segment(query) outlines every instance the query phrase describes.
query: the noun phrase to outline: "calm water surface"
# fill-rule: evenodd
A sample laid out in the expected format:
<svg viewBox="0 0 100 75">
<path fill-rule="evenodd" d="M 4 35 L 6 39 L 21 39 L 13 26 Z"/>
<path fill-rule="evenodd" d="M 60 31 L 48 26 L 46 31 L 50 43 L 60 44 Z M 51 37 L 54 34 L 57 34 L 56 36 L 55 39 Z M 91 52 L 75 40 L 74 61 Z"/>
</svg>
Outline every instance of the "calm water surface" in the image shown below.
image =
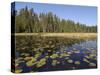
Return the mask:
<svg viewBox="0 0 100 75">
<path fill-rule="evenodd" d="M 17 35 L 16 40 L 16 58 L 18 65 L 17 67 L 16 65 L 16 69 L 20 69 L 19 68 L 23 70 L 22 72 L 38 72 L 47 71 L 64 70 L 68 70 L 81 69 L 85 69 L 96 68 L 97 66 L 97 40 L 95 39 L 82 40 L 76 39 L 60 38 L 53 38 L 47 37 L 45 38 L 39 37 L 40 38 L 36 37 L 24 37 L 20 36 L 19 38 Z M 36 54 L 39 54 L 37 53 L 41 54 L 36 58 L 37 61 L 36 62 L 42 59 L 46 59 L 45 64 L 44 63 L 41 67 L 37 67 L 36 64 L 32 66 L 27 66 L 26 63 L 28 62 L 23 59 L 26 57 L 35 57 Z M 55 54 L 59 56 L 52 58 L 52 55 Z M 23 55 L 22 54 L 22 53 L 26 53 L 28 54 L 27 56 Z M 55 59 L 58 63 L 55 62 L 53 65 L 53 61 L 55 61 Z M 17 60 L 20 58 L 22 58 L 21 60 Z M 65 53 L 65 57 L 64 55 Z"/>
</svg>

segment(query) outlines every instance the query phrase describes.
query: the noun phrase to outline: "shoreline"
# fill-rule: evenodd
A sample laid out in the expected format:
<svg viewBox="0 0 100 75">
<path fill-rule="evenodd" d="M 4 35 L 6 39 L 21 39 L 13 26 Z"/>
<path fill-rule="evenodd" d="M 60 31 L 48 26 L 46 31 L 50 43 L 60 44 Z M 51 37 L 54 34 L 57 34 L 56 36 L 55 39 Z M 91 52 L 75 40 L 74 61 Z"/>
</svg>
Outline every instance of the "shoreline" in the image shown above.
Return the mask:
<svg viewBox="0 0 100 75">
<path fill-rule="evenodd" d="M 97 33 L 16 33 L 11 35 L 20 36 L 33 36 L 31 35 L 35 36 L 48 37 L 58 37 L 71 38 L 96 38 L 97 37 Z"/>
</svg>

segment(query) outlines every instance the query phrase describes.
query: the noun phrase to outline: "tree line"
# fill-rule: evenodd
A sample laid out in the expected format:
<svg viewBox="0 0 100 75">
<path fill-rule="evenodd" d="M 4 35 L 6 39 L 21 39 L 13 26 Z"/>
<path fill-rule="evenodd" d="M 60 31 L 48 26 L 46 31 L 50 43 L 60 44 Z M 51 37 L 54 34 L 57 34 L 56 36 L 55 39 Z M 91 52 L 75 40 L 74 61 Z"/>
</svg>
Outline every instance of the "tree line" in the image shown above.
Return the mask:
<svg viewBox="0 0 100 75">
<path fill-rule="evenodd" d="M 92 32 L 90 33 L 94 32 L 97 32 L 97 25 L 93 26 L 87 26 L 86 24 L 82 24 L 78 22 L 76 24 L 74 21 L 70 20 L 60 19 L 57 15 L 52 13 L 53 12 L 43 13 L 37 14 L 36 11 L 35 13 L 33 8 L 29 9 L 28 9 L 27 5 L 26 7 L 21 9 L 17 11 L 15 10 L 11 11 L 12 13 L 12 15 L 10 16 L 15 17 L 15 32 L 18 33 L 38 33 L 42 32 L 40 33 L 44 32 L 42 33 L 48 32 L 52 33 L 53 32 L 57 33 L 68 32 Z"/>
</svg>

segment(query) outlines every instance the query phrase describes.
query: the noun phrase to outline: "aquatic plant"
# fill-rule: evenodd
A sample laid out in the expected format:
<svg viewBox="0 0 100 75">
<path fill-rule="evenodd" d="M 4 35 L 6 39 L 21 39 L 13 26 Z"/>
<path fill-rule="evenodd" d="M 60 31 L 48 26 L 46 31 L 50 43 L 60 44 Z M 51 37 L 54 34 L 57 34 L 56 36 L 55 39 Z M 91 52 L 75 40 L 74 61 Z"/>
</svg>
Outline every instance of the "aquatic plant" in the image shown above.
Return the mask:
<svg viewBox="0 0 100 75">
<path fill-rule="evenodd" d="M 57 60 L 53 60 L 52 63 L 53 67 L 54 66 L 57 64 Z"/>
<path fill-rule="evenodd" d="M 47 45 L 46 44 L 45 48 L 49 48 L 51 46 Z"/>
<path fill-rule="evenodd" d="M 20 57 L 15 60 L 16 61 L 23 60 L 23 57 Z"/>
<path fill-rule="evenodd" d="M 46 64 L 46 59 L 44 58 L 38 61 L 37 62 L 36 66 L 39 68 L 40 67 L 41 67 Z"/>
<path fill-rule="evenodd" d="M 94 50 L 94 48 L 90 48 L 90 50 Z"/>
<path fill-rule="evenodd" d="M 26 56 L 26 57 L 30 55 L 29 53 L 22 53 L 21 56 Z"/>
<path fill-rule="evenodd" d="M 20 65 L 17 63 L 16 62 L 15 67 L 18 67 Z"/>
<path fill-rule="evenodd" d="M 65 57 L 66 60 L 70 58 L 69 57 Z"/>
<path fill-rule="evenodd" d="M 95 59 L 93 58 L 97 55 L 93 54 L 90 54 L 89 57 L 91 59 Z"/>
<path fill-rule="evenodd" d="M 55 47 L 54 43 L 52 46 L 51 44 L 51 48 L 54 48 Z"/>
<path fill-rule="evenodd" d="M 15 73 L 21 73 L 23 71 L 20 67 L 16 67 L 15 69 Z"/>
<path fill-rule="evenodd" d="M 91 58 L 87 55 L 83 57 L 85 57 L 86 58 L 88 59 Z"/>
<path fill-rule="evenodd" d="M 50 57 L 46 55 L 45 58 L 48 59 Z"/>
<path fill-rule="evenodd" d="M 57 55 L 59 54 L 54 54 L 49 57 L 53 59 L 54 59 L 60 56 Z"/>
<path fill-rule="evenodd" d="M 73 52 L 76 53 L 80 53 L 80 50 L 79 50 L 75 48 L 73 48 Z"/>
<path fill-rule="evenodd" d="M 26 65 L 29 67 L 30 67 L 36 64 L 36 62 L 33 63 L 32 61 L 28 61 L 27 63 L 26 61 Z"/>
<path fill-rule="evenodd" d="M 60 37 L 61 38 L 57 37 L 58 38 L 52 37 L 47 37 L 43 38 L 41 37 L 35 38 L 29 41 L 29 39 L 28 41 L 29 37 L 24 38 L 23 36 L 23 38 L 16 40 L 18 41 L 22 39 L 25 39 L 23 40 L 28 42 L 25 42 L 20 42 L 22 43 L 21 46 L 19 42 L 17 43 L 17 47 L 20 47 L 19 51 L 17 51 L 18 55 L 19 56 L 15 59 L 13 59 L 15 63 L 16 64 L 13 63 L 15 67 L 17 67 L 21 66 L 23 69 L 23 63 L 22 63 L 23 61 L 25 65 L 26 64 L 27 67 L 31 69 L 31 68 L 33 69 L 28 72 L 33 72 L 34 70 L 33 68 L 39 69 L 38 68 L 41 70 L 41 68 L 45 68 L 45 66 L 51 66 L 51 65 L 55 67 L 61 65 L 68 65 L 68 67 L 66 66 L 63 68 L 74 69 L 81 68 L 80 65 L 81 64 L 88 64 L 88 66 L 86 65 L 84 65 L 88 67 L 88 68 L 92 67 L 96 67 L 96 63 L 95 63 L 97 60 L 97 51 L 94 49 L 86 49 L 86 46 L 80 47 L 82 45 L 79 45 L 78 42 L 81 42 L 79 41 L 74 41 L 74 39 L 71 39 L 73 40 L 67 42 L 67 40 L 71 40 L 69 39 L 68 39 Z M 80 58 L 83 60 L 77 60 L 78 58 L 76 57 L 81 56 L 83 57 L 78 57 Z M 19 72 L 22 72 L 20 68 L 15 70 L 19 70 Z M 50 60 L 50 64 L 49 65 L 45 64 L 48 63 Z M 23 46 L 27 46 L 28 45 L 28 47 L 27 48 Z M 21 51 L 22 47 L 24 51 Z M 74 43 L 75 47 L 71 45 L 73 45 Z M 79 50 L 77 47 L 77 46 L 79 46 Z M 83 50 L 81 52 L 81 49 L 85 49 Z M 29 44 L 27 43 L 29 42 L 31 44 Z M 41 41 L 38 40 L 42 39 L 41 40 Z M 33 42 L 31 43 L 30 42 L 30 41 Z M 63 69 L 62 66 L 61 69 Z M 51 41 L 50 43 L 48 42 Z M 75 44 L 75 42 L 76 43 L 78 44 Z M 75 54 L 75 58 L 74 56 Z M 82 68 L 84 68 L 83 66 Z M 78 53 L 80 54 L 77 54 Z M 81 54 L 82 52 L 82 55 Z M 17 57 L 17 54 L 16 55 Z M 74 65 L 76 66 L 73 66 Z"/>
<path fill-rule="evenodd" d="M 38 54 L 35 54 L 34 58 L 37 59 L 39 56 L 40 58 L 41 53 L 36 53 Z"/>
<path fill-rule="evenodd" d="M 52 65 L 55 66 L 58 64 L 60 64 L 60 62 L 56 60 L 52 60 Z"/>
<path fill-rule="evenodd" d="M 69 63 L 73 63 L 73 60 L 69 59 L 66 61 Z"/>
<path fill-rule="evenodd" d="M 33 48 L 32 51 L 37 51 L 37 48 Z"/>
<path fill-rule="evenodd" d="M 91 50 L 91 48 L 86 48 L 87 50 Z"/>
<path fill-rule="evenodd" d="M 25 57 L 24 60 L 27 61 L 31 60 L 33 58 L 31 57 Z"/>
<path fill-rule="evenodd" d="M 21 69 L 17 69 L 16 71 L 15 69 L 15 73 L 20 73 L 24 70 Z"/>
<path fill-rule="evenodd" d="M 18 64 L 22 62 L 26 62 L 24 60 L 24 58 L 20 57 L 16 59 L 15 58 L 15 63 Z"/>
<path fill-rule="evenodd" d="M 94 67 L 97 65 L 94 63 L 89 63 L 89 66 Z"/>
<path fill-rule="evenodd" d="M 96 57 L 92 60 L 97 60 L 97 57 Z"/>
<path fill-rule="evenodd" d="M 80 61 L 76 61 L 74 62 L 76 65 L 80 65 Z"/>
<path fill-rule="evenodd" d="M 90 54 L 84 57 L 88 59 L 96 60 L 96 55 L 94 54 Z"/>
<path fill-rule="evenodd" d="M 36 64 L 36 59 L 32 57 L 31 60 L 30 60 L 27 62 L 26 63 L 27 66 L 30 67 Z"/>
<path fill-rule="evenodd" d="M 84 58 L 83 57 L 83 61 L 89 63 L 91 62 L 87 59 L 85 58 Z"/>
<path fill-rule="evenodd" d="M 52 50 L 48 50 L 48 52 L 52 52 Z"/>
<path fill-rule="evenodd" d="M 67 52 L 67 54 L 71 55 L 73 53 L 71 52 Z"/>
<path fill-rule="evenodd" d="M 59 57 L 61 58 L 71 56 L 69 54 L 65 53 L 61 53 Z"/>
<path fill-rule="evenodd" d="M 69 54 L 65 53 L 63 53 L 63 55 L 64 57 L 69 56 L 71 56 Z"/>
</svg>

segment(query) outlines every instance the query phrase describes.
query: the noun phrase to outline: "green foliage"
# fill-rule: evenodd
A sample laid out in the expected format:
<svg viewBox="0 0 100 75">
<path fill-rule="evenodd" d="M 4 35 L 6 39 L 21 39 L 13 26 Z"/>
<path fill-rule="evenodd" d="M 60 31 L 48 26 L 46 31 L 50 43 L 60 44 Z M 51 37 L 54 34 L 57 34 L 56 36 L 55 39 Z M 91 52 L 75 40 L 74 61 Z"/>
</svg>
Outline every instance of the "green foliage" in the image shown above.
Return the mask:
<svg viewBox="0 0 100 75">
<path fill-rule="evenodd" d="M 58 57 L 58 54 L 54 54 L 49 57 L 53 59 L 54 59 Z"/>
<path fill-rule="evenodd" d="M 37 62 L 37 66 L 38 68 L 41 67 L 46 64 L 46 59 L 45 58 L 41 59 L 41 60 Z"/>
<path fill-rule="evenodd" d="M 17 69 L 19 70 L 15 70 L 15 73 L 20 73 L 24 70 L 21 69 Z"/>
<path fill-rule="evenodd" d="M 36 59 L 35 58 L 31 58 L 31 60 L 27 62 L 26 63 L 27 66 L 30 67 L 36 64 Z"/>
<path fill-rule="evenodd" d="M 58 33 L 67 32 L 97 32 L 97 26 L 86 26 L 85 24 L 77 23 L 73 22 L 75 21 L 69 20 L 61 19 L 56 15 L 51 12 L 46 13 L 42 13 L 38 14 L 34 12 L 33 8 L 29 9 L 28 10 L 27 6 L 24 8 L 19 10 L 19 12 L 16 11 L 16 14 L 12 14 L 12 17 L 15 16 L 15 25 L 16 33 L 21 33 L 21 32 L 26 33 L 30 32 L 29 33 L 45 32 L 43 33 L 48 32 L 57 32 L 55 33 L 60 32 Z"/>
<path fill-rule="evenodd" d="M 61 63 L 57 60 L 52 60 L 52 66 L 57 66 L 55 65 L 59 64 Z"/>
</svg>

